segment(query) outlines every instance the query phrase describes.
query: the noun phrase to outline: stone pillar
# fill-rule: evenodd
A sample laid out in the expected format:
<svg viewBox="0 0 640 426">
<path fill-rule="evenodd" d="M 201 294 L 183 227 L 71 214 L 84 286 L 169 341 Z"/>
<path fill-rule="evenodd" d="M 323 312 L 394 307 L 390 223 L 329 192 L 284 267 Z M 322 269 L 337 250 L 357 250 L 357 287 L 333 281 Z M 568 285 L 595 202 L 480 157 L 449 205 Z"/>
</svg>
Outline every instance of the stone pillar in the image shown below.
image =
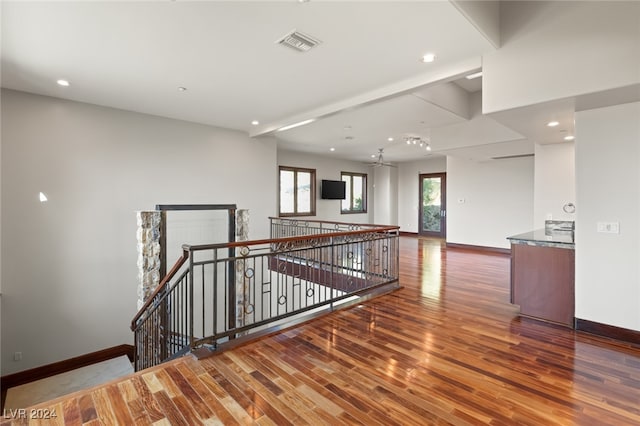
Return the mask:
<svg viewBox="0 0 640 426">
<path fill-rule="evenodd" d="M 137 211 L 137 241 L 138 257 L 137 261 L 138 271 L 138 287 L 137 291 L 138 297 L 137 305 L 139 310 L 149 296 L 154 292 L 160 281 L 160 237 L 161 211 Z"/>
<path fill-rule="evenodd" d="M 245 325 L 246 307 L 245 302 L 248 289 L 248 285 L 245 268 L 245 261 L 239 258 L 236 262 L 236 326 L 240 327 Z M 236 226 L 236 241 L 248 241 L 249 237 L 249 210 L 245 209 L 237 209 Z"/>
</svg>

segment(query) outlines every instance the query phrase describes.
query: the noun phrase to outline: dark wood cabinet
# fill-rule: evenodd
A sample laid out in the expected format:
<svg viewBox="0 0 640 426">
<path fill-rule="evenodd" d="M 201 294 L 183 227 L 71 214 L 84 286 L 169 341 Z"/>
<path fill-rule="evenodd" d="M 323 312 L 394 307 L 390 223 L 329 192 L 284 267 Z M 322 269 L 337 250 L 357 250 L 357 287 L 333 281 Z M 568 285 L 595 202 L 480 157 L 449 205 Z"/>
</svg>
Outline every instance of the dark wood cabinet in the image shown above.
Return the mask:
<svg viewBox="0 0 640 426">
<path fill-rule="evenodd" d="M 520 311 L 522 315 L 528 316 L 568 326 L 574 328 L 575 296 L 575 249 L 521 244 L 511 244 L 511 302 L 520 306 Z"/>
</svg>

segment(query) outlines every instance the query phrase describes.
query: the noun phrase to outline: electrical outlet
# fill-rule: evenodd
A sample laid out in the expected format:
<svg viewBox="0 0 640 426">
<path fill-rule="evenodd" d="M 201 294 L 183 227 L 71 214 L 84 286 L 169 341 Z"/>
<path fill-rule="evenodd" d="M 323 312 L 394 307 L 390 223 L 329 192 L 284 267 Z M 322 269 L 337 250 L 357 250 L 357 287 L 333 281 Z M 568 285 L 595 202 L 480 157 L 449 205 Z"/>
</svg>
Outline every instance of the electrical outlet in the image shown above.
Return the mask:
<svg viewBox="0 0 640 426">
<path fill-rule="evenodd" d="M 14 352 L 14 361 L 21 361 L 22 359 L 22 352 Z"/>
<path fill-rule="evenodd" d="M 597 232 L 602 233 L 608 233 L 619 234 L 619 222 L 597 222 Z"/>
</svg>

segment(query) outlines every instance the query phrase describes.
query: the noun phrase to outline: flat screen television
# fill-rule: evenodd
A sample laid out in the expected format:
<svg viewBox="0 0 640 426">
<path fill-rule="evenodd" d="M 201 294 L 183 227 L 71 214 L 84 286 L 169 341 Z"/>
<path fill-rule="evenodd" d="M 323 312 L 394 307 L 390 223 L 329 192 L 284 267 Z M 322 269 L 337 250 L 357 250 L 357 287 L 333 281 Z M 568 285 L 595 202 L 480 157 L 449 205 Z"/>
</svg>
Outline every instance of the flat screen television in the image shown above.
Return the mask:
<svg viewBox="0 0 640 426">
<path fill-rule="evenodd" d="M 321 199 L 333 199 L 342 200 L 346 198 L 346 187 L 344 181 L 322 180 L 321 187 Z"/>
</svg>

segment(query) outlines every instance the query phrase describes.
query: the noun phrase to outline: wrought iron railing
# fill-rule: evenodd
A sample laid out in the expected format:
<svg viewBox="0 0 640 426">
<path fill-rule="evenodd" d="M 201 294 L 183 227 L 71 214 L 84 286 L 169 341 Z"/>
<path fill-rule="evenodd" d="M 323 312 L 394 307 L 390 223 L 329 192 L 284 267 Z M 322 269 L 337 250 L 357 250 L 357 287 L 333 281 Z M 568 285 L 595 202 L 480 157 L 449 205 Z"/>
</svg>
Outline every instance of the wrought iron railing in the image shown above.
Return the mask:
<svg viewBox="0 0 640 426">
<path fill-rule="evenodd" d="M 305 220 L 287 218 L 270 217 L 270 234 L 271 238 L 283 238 L 297 236 L 311 235 L 332 233 L 348 231 L 367 230 L 372 230 L 386 226 L 383 225 L 363 224 L 331 221 Z"/>
<path fill-rule="evenodd" d="M 136 371 L 152 366 L 202 346 L 213 348 L 244 335 L 264 330 L 298 316 L 334 309 L 339 304 L 354 302 L 363 296 L 398 285 L 399 229 L 393 226 L 358 225 L 316 221 L 298 221 L 287 219 L 271 218 L 272 239 L 194 246 L 183 245 L 184 254 L 132 322 L 136 348 Z"/>
</svg>

